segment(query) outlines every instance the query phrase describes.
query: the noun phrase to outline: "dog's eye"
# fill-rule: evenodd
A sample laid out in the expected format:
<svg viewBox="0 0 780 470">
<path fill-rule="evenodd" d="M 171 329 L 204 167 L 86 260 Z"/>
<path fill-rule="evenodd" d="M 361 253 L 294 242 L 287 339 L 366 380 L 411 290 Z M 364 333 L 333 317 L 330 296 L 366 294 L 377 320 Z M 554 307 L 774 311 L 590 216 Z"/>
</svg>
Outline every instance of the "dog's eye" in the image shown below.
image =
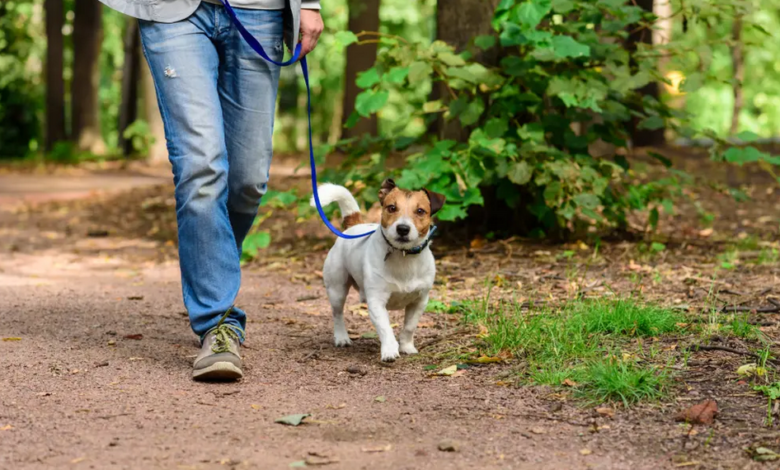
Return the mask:
<svg viewBox="0 0 780 470">
<path fill-rule="evenodd" d="M 426 214 L 426 211 L 424 209 L 420 208 L 418 208 L 416 212 L 418 215 L 422 215 L 421 216 Z"/>
<path fill-rule="evenodd" d="M 397 211 L 397 207 L 394 205 L 388 205 L 387 208 L 386 208 L 389 213 L 393 213 Z"/>
</svg>

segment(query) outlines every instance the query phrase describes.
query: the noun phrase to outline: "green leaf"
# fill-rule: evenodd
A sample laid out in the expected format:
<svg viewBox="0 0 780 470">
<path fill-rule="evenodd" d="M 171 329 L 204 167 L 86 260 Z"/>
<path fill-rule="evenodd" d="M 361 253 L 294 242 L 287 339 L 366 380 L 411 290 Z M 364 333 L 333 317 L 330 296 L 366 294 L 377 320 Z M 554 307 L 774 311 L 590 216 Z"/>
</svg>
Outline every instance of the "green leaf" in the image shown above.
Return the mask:
<svg viewBox="0 0 780 470">
<path fill-rule="evenodd" d="M 424 103 L 422 107 L 423 112 L 426 113 L 434 113 L 440 111 L 442 108 L 442 104 L 441 100 L 435 100 L 437 101 L 432 101 Z"/>
<path fill-rule="evenodd" d="M 451 52 L 440 52 L 437 56 L 440 61 L 449 66 L 462 66 L 466 65 L 465 60 L 461 57 Z"/>
<path fill-rule="evenodd" d="M 464 67 L 450 67 L 446 69 L 446 74 L 450 77 L 455 78 L 459 78 L 470 83 L 476 83 L 478 82 L 477 78 L 468 68 Z"/>
<path fill-rule="evenodd" d="M 269 205 L 276 208 L 284 208 L 298 201 L 298 197 L 295 191 L 279 191 L 269 190 L 261 199 L 260 206 L 265 206 Z"/>
<path fill-rule="evenodd" d="M 431 66 L 426 62 L 413 62 L 409 67 L 409 75 L 408 75 L 410 83 L 417 83 L 429 77 L 433 70 Z"/>
<path fill-rule="evenodd" d="M 384 76 L 386 82 L 392 84 L 403 84 L 410 72 L 410 67 L 397 67 L 392 69 L 386 74 Z"/>
<path fill-rule="evenodd" d="M 350 115 L 344 124 L 345 129 L 346 128 L 350 128 L 354 127 L 356 123 L 360 120 L 360 115 L 357 111 L 352 111 Z"/>
<path fill-rule="evenodd" d="M 666 248 L 666 246 L 662 243 L 656 242 L 652 242 L 651 246 L 651 250 L 656 253 L 663 252 Z"/>
<path fill-rule="evenodd" d="M 520 23 L 525 29 L 534 29 L 551 9 L 551 0 L 529 0 L 516 7 L 514 15 L 516 21 Z"/>
<path fill-rule="evenodd" d="M 344 47 L 359 41 L 359 39 L 353 32 L 349 31 L 338 31 L 335 35 L 336 43 Z"/>
<path fill-rule="evenodd" d="M 541 123 L 529 123 L 531 124 L 526 124 L 519 128 L 518 129 L 518 135 L 521 139 L 526 140 L 537 143 L 545 143 L 545 129 Z"/>
<path fill-rule="evenodd" d="M 600 199 L 595 194 L 589 193 L 582 193 L 574 196 L 573 199 L 577 206 L 582 208 L 589 209 L 596 209 L 600 204 Z"/>
<path fill-rule="evenodd" d="M 659 218 L 659 212 L 657 208 L 654 208 L 650 211 L 648 223 L 652 228 L 656 228 L 658 224 Z"/>
<path fill-rule="evenodd" d="M 584 44 L 578 42 L 570 36 L 556 36 L 552 38 L 552 48 L 556 57 L 560 58 L 589 57 L 590 55 L 590 47 Z"/>
<path fill-rule="evenodd" d="M 510 181 L 518 185 L 523 185 L 527 184 L 530 180 L 532 176 L 533 172 L 529 164 L 525 161 L 521 161 L 514 164 L 510 169 L 507 175 Z"/>
<path fill-rule="evenodd" d="M 558 181 L 553 181 L 546 186 L 543 193 L 543 196 L 546 204 L 551 207 L 558 205 L 558 200 L 562 193 L 562 184 Z"/>
<path fill-rule="evenodd" d="M 462 206 L 455 204 L 445 204 L 443 208 L 435 215 L 439 220 L 446 221 L 454 221 L 460 219 L 465 218 L 467 214 L 466 213 Z"/>
<path fill-rule="evenodd" d="M 570 0 L 552 0 L 552 9 L 558 13 L 565 14 L 574 9 L 576 4 Z"/>
<path fill-rule="evenodd" d="M 753 147 L 750 146 L 742 148 L 734 147 L 730 148 L 725 152 L 724 157 L 727 162 L 735 163 L 739 165 L 746 163 L 755 162 L 761 159 L 770 157 L 769 155 L 760 151 Z"/>
<path fill-rule="evenodd" d="M 484 112 L 485 106 L 482 100 L 478 98 L 474 99 L 476 100 L 471 101 L 461 115 L 460 118 L 462 125 L 467 126 L 472 125 L 479 121 L 479 119 Z"/>
<path fill-rule="evenodd" d="M 759 139 L 759 135 L 749 131 L 744 131 L 739 133 L 736 137 L 742 141 L 745 142 L 753 142 Z"/>
<path fill-rule="evenodd" d="M 639 129 L 655 130 L 663 128 L 665 125 L 664 119 L 658 116 L 649 116 L 641 121 L 638 126 Z"/>
<path fill-rule="evenodd" d="M 385 90 L 378 91 L 367 90 L 360 93 L 356 98 L 355 110 L 361 115 L 365 117 L 369 117 L 372 114 L 380 110 L 385 104 L 389 96 L 389 92 Z"/>
<path fill-rule="evenodd" d="M 378 72 L 375 67 L 373 67 L 363 72 L 359 73 L 355 83 L 359 87 L 364 89 L 369 88 L 376 84 L 380 82 L 380 76 Z"/>
<path fill-rule="evenodd" d="M 302 468 L 307 467 L 306 461 L 304 460 L 300 460 L 302 461 L 295 461 L 290 463 L 289 466 L 291 468 Z"/>
<path fill-rule="evenodd" d="M 505 118 L 492 118 L 486 122 L 484 128 L 486 135 L 490 138 L 499 138 L 504 136 L 508 130 L 508 120 Z"/>
<path fill-rule="evenodd" d="M 286 425 L 297 426 L 302 424 L 303 420 L 312 415 L 308 414 L 291 414 L 293 415 L 288 415 L 281 418 L 275 419 L 275 423 L 285 424 Z"/>
<path fill-rule="evenodd" d="M 271 237 L 269 231 L 263 231 L 259 232 L 251 233 L 246 236 L 242 245 L 242 250 L 243 254 L 248 255 L 253 258 L 258 256 L 259 250 L 267 248 L 271 242 Z"/>
<path fill-rule="evenodd" d="M 492 35 L 483 35 L 481 36 L 477 36 L 474 40 L 474 44 L 482 50 L 486 50 L 491 48 L 495 46 L 496 42 L 496 37 Z"/>
<path fill-rule="evenodd" d="M 670 168 L 672 165 L 672 161 L 666 157 L 655 152 L 648 152 L 648 155 L 662 163 L 666 168 Z"/>
</svg>

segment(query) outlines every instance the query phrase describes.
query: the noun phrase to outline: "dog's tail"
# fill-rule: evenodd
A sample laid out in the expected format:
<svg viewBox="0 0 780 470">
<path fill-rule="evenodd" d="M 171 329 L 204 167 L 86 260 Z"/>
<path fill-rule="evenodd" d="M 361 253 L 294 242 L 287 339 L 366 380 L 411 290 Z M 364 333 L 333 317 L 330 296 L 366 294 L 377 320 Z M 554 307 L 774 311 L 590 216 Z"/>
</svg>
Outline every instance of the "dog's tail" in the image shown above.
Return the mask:
<svg viewBox="0 0 780 470">
<path fill-rule="evenodd" d="M 342 229 L 346 229 L 355 225 L 363 223 L 363 217 L 360 211 L 359 205 L 353 195 L 345 187 L 328 183 L 325 183 L 318 186 L 319 199 L 322 205 L 325 206 L 337 201 L 341 213 L 342 221 Z M 312 197 L 310 202 L 311 206 L 315 206 L 314 198 Z"/>
</svg>

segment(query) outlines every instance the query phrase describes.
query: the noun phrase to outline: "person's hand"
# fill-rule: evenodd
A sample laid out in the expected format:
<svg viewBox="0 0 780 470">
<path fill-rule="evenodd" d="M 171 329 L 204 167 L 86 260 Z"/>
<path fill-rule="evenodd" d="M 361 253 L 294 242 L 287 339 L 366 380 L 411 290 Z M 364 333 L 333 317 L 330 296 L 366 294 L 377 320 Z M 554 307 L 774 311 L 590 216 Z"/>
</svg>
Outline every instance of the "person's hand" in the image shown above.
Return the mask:
<svg viewBox="0 0 780 470">
<path fill-rule="evenodd" d="M 300 15 L 301 54 L 302 58 L 314 49 L 323 30 L 324 26 L 319 10 L 312 10 L 302 9 Z"/>
</svg>

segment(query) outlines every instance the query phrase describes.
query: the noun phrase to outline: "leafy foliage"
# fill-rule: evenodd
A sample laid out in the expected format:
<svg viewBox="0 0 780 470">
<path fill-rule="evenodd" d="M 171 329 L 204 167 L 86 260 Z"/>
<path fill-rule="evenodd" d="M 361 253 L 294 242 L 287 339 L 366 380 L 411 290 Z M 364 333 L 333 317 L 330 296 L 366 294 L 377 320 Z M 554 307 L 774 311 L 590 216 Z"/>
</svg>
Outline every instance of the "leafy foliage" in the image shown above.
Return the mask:
<svg viewBox="0 0 780 470">
<path fill-rule="evenodd" d="M 39 59 L 41 55 L 40 32 L 29 26 L 35 14 L 35 1 L 0 2 L 0 158 L 23 156 L 37 147 L 40 129 L 40 118 L 39 114 L 43 101 L 43 92 L 40 81 L 41 63 Z"/>
<path fill-rule="evenodd" d="M 356 82 L 366 90 L 357 99 L 356 111 L 363 116 L 380 112 L 388 96 L 403 95 L 415 109 L 384 137 L 344 143 L 343 148 L 351 152 L 341 172 L 327 175 L 342 182 L 356 181 L 358 173 L 369 191 L 362 193 L 365 203 L 375 203 L 374 191 L 385 170 L 386 157 L 393 152 L 414 148 L 396 179 L 399 185 L 413 188 L 425 186 L 447 196 L 448 203 L 438 217 L 451 221 L 466 217 L 473 206 L 482 206 L 487 198 L 502 200 L 511 211 L 531 213 L 538 226 L 547 233 L 562 229 L 574 230 L 590 226 L 625 229 L 629 213 L 643 210 L 650 228 L 658 223 L 660 210 L 673 211 L 673 198 L 681 196 L 683 186 L 692 182 L 691 177 L 669 168 L 670 162 L 661 156 L 653 155 L 667 167 L 662 178 L 642 181 L 634 174 L 626 157 L 634 124 L 640 129 L 672 128 L 683 134 L 686 115 L 639 91 L 649 83 L 663 81 L 652 46 L 641 44 L 631 48 L 626 43 L 630 29 L 651 28 L 656 17 L 629 2 L 593 1 L 506 0 L 501 2 L 492 19 L 496 34 L 474 38 L 472 50 L 457 53 L 447 44 L 408 41 L 399 37 L 380 36 L 381 51 L 376 66 L 363 73 Z M 408 135 L 408 123 L 417 120 L 428 122 L 439 115 L 467 131 L 466 139 L 435 140 L 426 135 Z M 732 148 L 718 158 L 737 163 L 760 161 L 774 166 L 780 161 L 753 148 Z M 430 102 L 419 94 L 420 82 L 440 83 L 447 97 Z M 495 51 L 500 61 L 484 64 L 472 59 L 479 50 Z M 608 157 L 600 156 L 593 147 L 606 144 L 615 149 Z"/>
</svg>

